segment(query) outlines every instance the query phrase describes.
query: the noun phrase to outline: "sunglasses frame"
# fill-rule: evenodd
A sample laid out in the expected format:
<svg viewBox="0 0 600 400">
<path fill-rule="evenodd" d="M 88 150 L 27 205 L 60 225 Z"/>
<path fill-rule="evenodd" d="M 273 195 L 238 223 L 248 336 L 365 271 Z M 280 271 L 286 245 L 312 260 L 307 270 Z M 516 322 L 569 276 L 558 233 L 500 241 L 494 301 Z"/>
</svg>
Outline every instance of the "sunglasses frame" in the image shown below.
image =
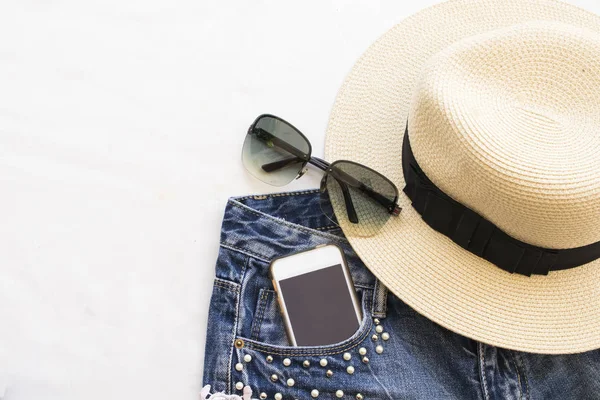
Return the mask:
<svg viewBox="0 0 600 400">
<path fill-rule="evenodd" d="M 298 179 L 305 174 L 307 164 L 311 164 L 323 171 L 324 175 L 321 181 L 321 185 L 320 189 L 323 194 L 327 189 L 326 185 L 328 177 L 335 179 L 340 186 L 344 198 L 348 219 L 353 223 L 358 223 L 358 217 L 349 191 L 348 186 L 354 187 L 359 189 L 387 209 L 390 214 L 394 216 L 398 216 L 402 209 L 398 204 L 399 191 L 394 183 L 382 174 L 367 166 L 350 160 L 337 160 L 331 163 L 317 157 L 312 157 L 312 145 L 306 136 L 292 124 L 281 118 L 270 114 L 260 114 L 250 126 L 247 135 L 256 134 L 268 135 L 270 141 L 274 142 L 278 146 L 296 157 L 277 161 L 263 165 L 263 170 L 271 172 L 284 167 L 290 163 L 302 160 L 302 164 L 295 179 Z M 379 176 L 389 183 L 395 192 L 395 199 L 391 202 L 386 198 L 365 185 L 350 175 L 334 167 L 339 163 L 347 163 L 355 165 L 365 169 Z M 256 128 L 257 123 L 263 118 L 271 118 L 288 125 L 295 130 L 308 145 L 308 151 L 306 154 L 292 145 L 266 131 L 261 128 Z"/>
<path fill-rule="evenodd" d="M 292 154 L 303 159 L 304 161 L 302 165 L 296 178 L 295 179 L 299 178 L 304 174 L 304 170 L 306 166 L 310 161 L 312 152 L 312 146 L 310 142 L 306 136 L 298 129 L 293 125 L 287 121 L 281 118 L 271 114 L 260 114 L 254 121 L 250 126 L 248 130 L 248 134 L 252 134 L 252 133 L 256 128 L 256 124 L 263 118 L 271 118 L 282 122 L 283 123 L 288 125 L 296 131 L 306 142 L 308 146 L 308 150 L 307 155 L 290 145 L 282 147 Z M 279 144 L 286 144 L 288 143 L 280 139 L 281 143 Z M 299 154 L 293 154 L 297 152 Z"/>
<path fill-rule="evenodd" d="M 322 180 L 321 185 L 326 184 L 327 177 L 330 176 L 337 180 L 338 182 L 342 181 L 346 184 L 361 190 L 374 200 L 386 208 L 389 213 L 395 216 L 399 215 L 402 209 L 398 204 L 399 192 L 396 186 L 389 178 L 377 171 L 363 164 L 349 160 L 340 159 L 331 163 Z M 364 184 L 355 178 L 340 169 L 335 169 L 336 164 L 340 164 L 342 163 L 352 164 L 369 171 L 385 180 L 394 190 L 395 194 L 394 198 L 391 202 L 386 198 L 370 188 L 364 186 Z"/>
</svg>

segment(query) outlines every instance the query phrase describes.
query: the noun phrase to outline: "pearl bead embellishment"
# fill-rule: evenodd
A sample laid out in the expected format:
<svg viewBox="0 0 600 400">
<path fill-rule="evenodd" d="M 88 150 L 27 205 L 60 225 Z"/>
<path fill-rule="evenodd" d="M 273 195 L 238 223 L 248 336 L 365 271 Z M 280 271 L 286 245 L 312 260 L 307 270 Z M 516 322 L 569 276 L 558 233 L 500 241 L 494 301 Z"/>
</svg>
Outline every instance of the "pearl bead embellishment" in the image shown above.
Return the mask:
<svg viewBox="0 0 600 400">
<path fill-rule="evenodd" d="M 314 398 L 317 398 L 319 395 L 319 391 L 315 389 L 314 388 L 311 392 L 311 396 Z"/>
<path fill-rule="evenodd" d="M 347 352 L 343 354 L 343 359 L 347 361 L 349 361 L 351 358 L 351 354 Z"/>
<path fill-rule="evenodd" d="M 342 390 L 337 390 L 336 392 L 336 396 L 337 398 L 341 398 L 345 395 L 344 394 Z"/>
<path fill-rule="evenodd" d="M 320 364 L 322 367 L 326 367 L 328 364 L 327 360 L 323 358 L 323 359 L 320 360 Z"/>
<path fill-rule="evenodd" d="M 252 361 L 252 359 L 251 355 L 247 354 L 246 354 L 243 359 L 244 359 L 245 363 L 246 361 L 247 363 Z"/>
<path fill-rule="evenodd" d="M 241 363 L 236 363 L 235 368 L 238 371 L 242 371 L 243 369 L 243 364 Z"/>
<path fill-rule="evenodd" d="M 378 354 L 382 354 L 383 352 L 383 346 L 379 345 L 378 345 L 375 350 Z"/>
<path fill-rule="evenodd" d="M 355 370 L 353 366 L 348 366 L 347 368 L 347 372 L 348 374 L 352 374 L 356 371 Z"/>
<path fill-rule="evenodd" d="M 241 382 L 237 382 L 235 385 L 236 389 L 238 390 L 242 390 L 244 386 L 245 385 Z"/>
<path fill-rule="evenodd" d="M 286 366 L 286 367 L 291 365 L 291 360 L 289 358 L 285 358 L 283 361 L 284 366 Z"/>
</svg>

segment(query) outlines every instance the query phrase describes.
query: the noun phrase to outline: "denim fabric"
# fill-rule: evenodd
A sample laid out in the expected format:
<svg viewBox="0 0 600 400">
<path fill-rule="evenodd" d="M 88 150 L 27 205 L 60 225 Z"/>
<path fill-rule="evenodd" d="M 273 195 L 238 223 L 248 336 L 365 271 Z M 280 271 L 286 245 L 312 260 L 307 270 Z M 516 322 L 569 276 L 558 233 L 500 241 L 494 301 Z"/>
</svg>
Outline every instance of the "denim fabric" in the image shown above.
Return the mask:
<svg viewBox="0 0 600 400">
<path fill-rule="evenodd" d="M 235 388 L 249 385 L 255 398 L 282 399 L 312 399 L 318 393 L 318 399 L 509 399 L 600 399 L 600 351 L 556 356 L 531 354 L 493 347 L 453 333 L 418 314 L 380 284 L 355 254 L 339 229 L 326 218 L 320 208 L 318 190 L 233 198 L 227 204 L 222 228 L 213 293 L 210 306 L 203 381 L 217 391 L 241 395 L 242 391 Z M 336 243 L 344 249 L 365 317 L 356 333 L 343 342 L 317 347 L 293 347 L 289 345 L 268 270 L 270 260 L 325 243 Z"/>
</svg>

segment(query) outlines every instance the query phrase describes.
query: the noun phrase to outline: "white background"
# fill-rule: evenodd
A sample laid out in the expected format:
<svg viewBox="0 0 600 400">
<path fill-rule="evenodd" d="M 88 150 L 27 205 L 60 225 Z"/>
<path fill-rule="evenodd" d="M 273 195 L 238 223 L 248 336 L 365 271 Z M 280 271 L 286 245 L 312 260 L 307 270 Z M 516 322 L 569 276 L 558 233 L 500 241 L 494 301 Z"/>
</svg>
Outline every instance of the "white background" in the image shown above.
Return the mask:
<svg viewBox="0 0 600 400">
<path fill-rule="evenodd" d="M 341 82 L 358 57 L 378 37 L 400 20 L 437 1 L 295 1 L 115 0 L 87 1 L 1 0 L 0 5 L 0 399 L 197 399 L 200 389 L 207 314 L 222 215 L 228 196 L 317 187 L 320 176 L 315 170 L 281 190 L 263 184 L 247 175 L 239 159 L 246 128 L 258 114 L 268 112 L 289 120 L 310 138 L 316 155 L 321 155 L 328 115 Z M 570 2 L 600 14 L 600 5 L 595 0 Z"/>
</svg>

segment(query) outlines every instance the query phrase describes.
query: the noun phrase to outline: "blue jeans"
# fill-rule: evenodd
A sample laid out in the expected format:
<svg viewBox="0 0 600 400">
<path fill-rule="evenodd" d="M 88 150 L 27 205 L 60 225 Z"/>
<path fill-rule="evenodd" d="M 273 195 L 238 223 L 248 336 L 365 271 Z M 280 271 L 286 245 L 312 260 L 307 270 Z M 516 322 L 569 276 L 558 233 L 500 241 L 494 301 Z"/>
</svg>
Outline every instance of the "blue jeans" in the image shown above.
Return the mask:
<svg viewBox="0 0 600 400">
<path fill-rule="evenodd" d="M 242 385 L 250 385 L 254 398 L 283 399 L 370 399 L 600 399 L 600 350 L 574 355 L 542 355 L 519 352 L 486 345 L 451 332 L 420 315 L 387 290 L 369 271 L 353 251 L 341 231 L 326 218 L 319 205 L 319 192 L 314 190 L 229 199 L 225 212 L 209 316 L 203 381 L 217 391 L 241 395 Z M 326 243 L 335 243 L 344 250 L 365 317 L 358 330 L 343 342 L 317 347 L 293 347 L 289 345 L 273 287 L 268 275 L 269 264 L 272 259 Z"/>
</svg>

